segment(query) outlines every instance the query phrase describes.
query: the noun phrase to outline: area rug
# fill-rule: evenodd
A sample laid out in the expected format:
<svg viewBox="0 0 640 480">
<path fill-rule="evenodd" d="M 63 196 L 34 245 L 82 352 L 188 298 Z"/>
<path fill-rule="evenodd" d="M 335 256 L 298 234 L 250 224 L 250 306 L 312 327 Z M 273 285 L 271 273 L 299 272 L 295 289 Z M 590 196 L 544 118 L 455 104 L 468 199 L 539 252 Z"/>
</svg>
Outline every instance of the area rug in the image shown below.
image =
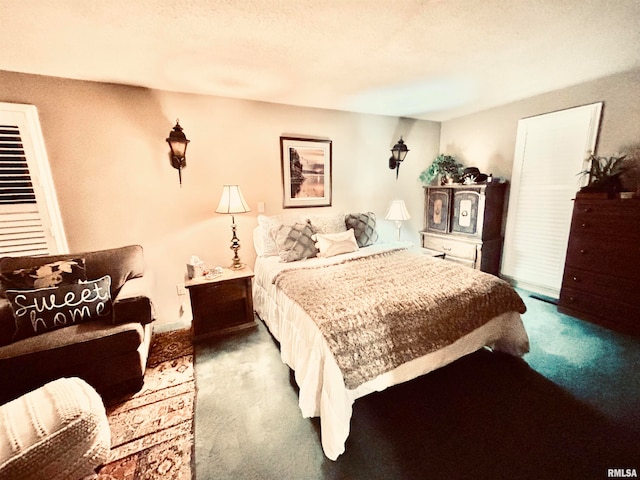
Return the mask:
<svg viewBox="0 0 640 480">
<path fill-rule="evenodd" d="M 107 413 L 110 426 L 112 447 L 108 463 L 98 471 L 98 480 L 141 480 L 154 479 L 189 480 L 193 479 L 194 447 L 194 407 L 196 392 L 193 362 L 193 351 L 190 329 L 177 330 L 153 335 L 143 388 L 134 394 L 107 405 Z"/>
</svg>

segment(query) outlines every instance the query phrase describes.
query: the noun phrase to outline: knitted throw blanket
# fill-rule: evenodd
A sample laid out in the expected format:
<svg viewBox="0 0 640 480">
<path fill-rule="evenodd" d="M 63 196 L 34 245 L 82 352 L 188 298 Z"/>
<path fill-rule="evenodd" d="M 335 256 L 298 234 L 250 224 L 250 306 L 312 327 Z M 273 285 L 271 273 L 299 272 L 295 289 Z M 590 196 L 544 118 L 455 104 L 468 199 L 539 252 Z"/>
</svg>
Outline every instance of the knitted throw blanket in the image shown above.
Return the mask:
<svg viewBox="0 0 640 480">
<path fill-rule="evenodd" d="M 509 284 L 495 276 L 408 250 L 398 250 L 360 258 L 348 259 L 340 263 L 322 267 L 313 267 L 284 270 L 275 277 L 274 282 L 287 296 L 299 304 L 319 327 L 342 372 L 346 387 L 352 389 L 402 364 L 451 344 L 495 317 L 510 311 L 525 312 L 526 308 L 522 300 Z"/>
</svg>

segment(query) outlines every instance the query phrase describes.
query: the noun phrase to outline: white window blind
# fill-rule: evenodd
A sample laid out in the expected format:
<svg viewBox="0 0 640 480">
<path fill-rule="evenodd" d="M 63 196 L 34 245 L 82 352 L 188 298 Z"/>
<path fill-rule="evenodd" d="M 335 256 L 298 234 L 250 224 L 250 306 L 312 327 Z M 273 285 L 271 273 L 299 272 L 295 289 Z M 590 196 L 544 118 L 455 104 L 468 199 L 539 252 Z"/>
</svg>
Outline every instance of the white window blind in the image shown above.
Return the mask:
<svg viewBox="0 0 640 480">
<path fill-rule="evenodd" d="M 68 248 L 61 220 L 37 113 L 36 106 L 30 105 L 0 103 L 0 256 L 42 255 L 67 252 Z"/>
<path fill-rule="evenodd" d="M 505 236 L 504 252 L 501 271 L 502 275 L 522 287 L 537 293 L 558 298 L 562 280 L 573 206 L 572 200 L 579 187 L 579 172 L 584 169 L 587 152 L 594 149 L 598 128 L 602 103 L 589 105 L 519 120 Z"/>
</svg>

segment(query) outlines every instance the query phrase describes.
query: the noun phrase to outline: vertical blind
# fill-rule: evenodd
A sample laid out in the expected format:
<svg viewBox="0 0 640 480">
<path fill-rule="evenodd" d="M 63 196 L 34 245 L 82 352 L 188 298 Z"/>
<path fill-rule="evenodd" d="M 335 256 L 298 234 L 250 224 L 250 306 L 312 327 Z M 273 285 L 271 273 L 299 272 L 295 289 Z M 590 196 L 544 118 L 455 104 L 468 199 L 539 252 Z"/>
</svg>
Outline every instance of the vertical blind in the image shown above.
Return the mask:
<svg viewBox="0 0 640 480">
<path fill-rule="evenodd" d="M 40 255 L 58 253 L 64 250 L 66 244 L 63 233 L 57 204 L 53 190 L 47 161 L 44 157 L 43 142 L 39 128 L 33 128 L 37 117 L 34 106 L 0 103 L 0 256 Z M 52 215 L 57 218 L 58 229 L 52 220 Z"/>
<path fill-rule="evenodd" d="M 561 287 L 573 205 L 573 199 L 579 187 L 579 172 L 583 170 L 587 151 L 594 148 L 602 103 L 589 105 L 524 119 L 519 122 L 505 238 L 504 253 L 501 274 L 519 285 L 534 292 L 557 298 Z"/>
</svg>

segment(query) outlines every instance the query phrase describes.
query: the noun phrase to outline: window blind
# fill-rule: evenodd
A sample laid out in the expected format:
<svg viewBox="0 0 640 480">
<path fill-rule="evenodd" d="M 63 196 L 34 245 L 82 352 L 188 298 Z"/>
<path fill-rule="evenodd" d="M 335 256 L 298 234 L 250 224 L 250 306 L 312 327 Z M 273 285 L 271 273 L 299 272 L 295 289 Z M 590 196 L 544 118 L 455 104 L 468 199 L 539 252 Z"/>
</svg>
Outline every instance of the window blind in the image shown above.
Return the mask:
<svg viewBox="0 0 640 480">
<path fill-rule="evenodd" d="M 594 149 L 602 104 L 598 103 L 520 120 L 518 128 L 506 229 L 504 251 L 501 273 L 518 285 L 534 292 L 558 298 L 561 286 L 573 206 L 572 200 L 579 187 L 577 174 L 583 169 L 587 151 Z"/>
<path fill-rule="evenodd" d="M 51 179 L 36 111 L 34 106 L 0 103 L 0 256 L 41 255 L 66 252 L 66 243 Z"/>
</svg>

